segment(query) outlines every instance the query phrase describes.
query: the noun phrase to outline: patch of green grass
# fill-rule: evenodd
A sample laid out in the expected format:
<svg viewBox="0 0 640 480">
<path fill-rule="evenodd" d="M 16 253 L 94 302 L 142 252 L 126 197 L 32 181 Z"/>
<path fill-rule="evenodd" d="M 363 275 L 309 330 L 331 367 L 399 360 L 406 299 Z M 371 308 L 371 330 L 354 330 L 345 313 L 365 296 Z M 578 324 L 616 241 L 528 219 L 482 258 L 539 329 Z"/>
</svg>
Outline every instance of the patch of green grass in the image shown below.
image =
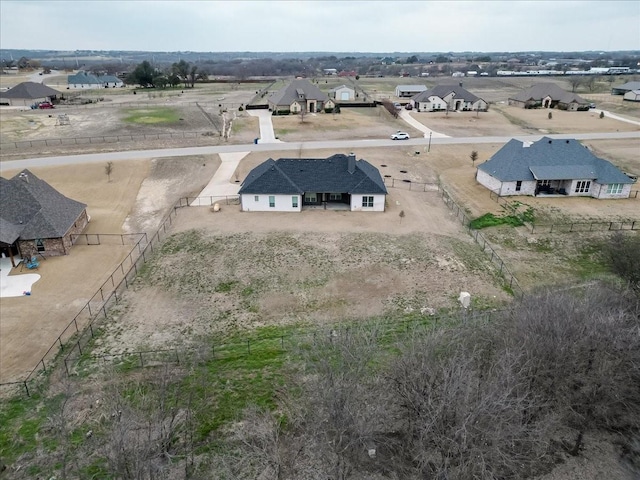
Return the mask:
<svg viewBox="0 0 640 480">
<path fill-rule="evenodd" d="M 470 222 L 470 227 L 474 229 L 480 229 L 502 225 L 509 225 L 515 227 L 523 226 L 526 222 L 529 223 L 535 221 L 534 209 L 520 202 L 512 202 L 502 206 L 506 213 L 503 215 L 497 215 L 490 213 L 485 214 L 475 219 Z M 527 208 L 522 209 L 520 208 L 524 206 Z"/>
<path fill-rule="evenodd" d="M 226 293 L 231 292 L 234 287 L 240 282 L 234 280 L 233 281 L 223 282 L 219 283 L 215 288 L 215 292 L 222 293 Z"/>
<path fill-rule="evenodd" d="M 578 277 L 584 280 L 601 276 L 608 273 L 609 270 L 601 255 L 601 247 L 598 242 L 590 242 L 583 245 L 582 246 L 575 256 L 570 256 L 567 261 L 568 264 Z"/>
<path fill-rule="evenodd" d="M 141 124 L 152 124 L 173 123 L 178 122 L 180 118 L 178 112 L 171 108 L 167 107 L 152 107 L 154 108 L 132 109 L 127 109 L 124 121 L 128 123 Z"/>
</svg>

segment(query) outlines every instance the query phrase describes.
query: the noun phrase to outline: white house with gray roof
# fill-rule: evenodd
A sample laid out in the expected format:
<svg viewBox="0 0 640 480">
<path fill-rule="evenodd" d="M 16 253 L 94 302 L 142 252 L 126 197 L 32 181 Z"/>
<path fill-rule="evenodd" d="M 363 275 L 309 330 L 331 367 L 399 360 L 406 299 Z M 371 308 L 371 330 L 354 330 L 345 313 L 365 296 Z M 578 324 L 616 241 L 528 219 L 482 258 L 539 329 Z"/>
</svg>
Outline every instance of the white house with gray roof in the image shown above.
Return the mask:
<svg viewBox="0 0 640 480">
<path fill-rule="evenodd" d="M 305 79 L 295 79 L 287 85 L 268 97 L 268 101 L 269 109 L 276 114 L 300 113 L 302 111 L 308 113 L 312 113 L 324 111 L 330 111 L 335 107 L 335 103 L 331 100 L 327 94 L 323 92 L 315 85 Z"/>
<path fill-rule="evenodd" d="M 81 70 L 72 75 L 68 75 L 67 84 L 69 89 L 87 89 L 110 88 L 123 87 L 124 85 L 123 81 L 115 76 L 111 75 L 106 75 L 98 76 Z"/>
<path fill-rule="evenodd" d="M 411 103 L 416 111 L 421 112 L 429 112 L 450 110 L 451 111 L 486 111 L 488 107 L 487 102 L 468 91 L 460 85 L 439 85 L 420 93 L 412 97 Z"/>
<path fill-rule="evenodd" d="M 587 196 L 600 199 L 628 198 L 635 180 L 628 176 L 608 161 L 595 156 L 589 149 L 574 139 L 554 139 L 544 137 L 538 141 L 531 144 L 512 139 L 487 161 L 478 166 L 476 178 L 479 183 L 500 196 L 521 195 L 537 196 L 545 195 Z"/>
<path fill-rule="evenodd" d="M 338 154 L 322 159 L 300 159 L 282 158 L 277 160 L 269 159 L 253 169 L 244 180 L 239 191 L 243 211 L 278 212 L 299 212 L 305 207 L 312 207 L 339 210 L 381 212 L 385 210 L 385 202 L 387 191 L 378 169 L 365 160 L 356 160 L 355 154 Z"/>
</svg>

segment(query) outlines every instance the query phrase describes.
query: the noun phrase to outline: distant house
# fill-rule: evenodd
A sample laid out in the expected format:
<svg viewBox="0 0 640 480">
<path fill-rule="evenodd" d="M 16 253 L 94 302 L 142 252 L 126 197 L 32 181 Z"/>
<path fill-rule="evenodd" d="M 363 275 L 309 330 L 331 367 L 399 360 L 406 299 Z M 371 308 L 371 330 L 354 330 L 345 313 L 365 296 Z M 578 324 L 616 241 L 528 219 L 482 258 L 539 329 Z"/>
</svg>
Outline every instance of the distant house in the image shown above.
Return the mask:
<svg viewBox="0 0 640 480">
<path fill-rule="evenodd" d="M 411 97 L 428 89 L 425 85 L 398 85 L 395 90 L 395 97 Z"/>
<path fill-rule="evenodd" d="M 520 92 L 514 96 L 508 99 L 508 104 L 524 108 L 556 108 L 571 111 L 588 111 L 590 102 L 575 94 L 566 91 L 554 83 L 540 83 L 534 85 L 527 89 Z"/>
<path fill-rule="evenodd" d="M 337 154 L 323 159 L 291 159 L 283 158 L 276 160 L 270 159 L 255 167 L 244 180 L 239 191 L 243 211 L 299 212 L 305 207 L 321 207 L 327 209 L 341 209 L 355 211 L 384 211 L 387 191 L 379 171 L 365 160 L 356 160 L 355 154 Z"/>
<path fill-rule="evenodd" d="M 304 79 L 295 79 L 286 86 L 275 92 L 268 97 L 268 101 L 269 109 L 276 114 L 298 113 L 303 110 L 308 113 L 320 112 L 324 110 L 329 111 L 335 107 L 335 103 L 315 85 Z"/>
<path fill-rule="evenodd" d="M 633 90 L 628 92 L 624 94 L 623 99 L 623 100 L 627 101 L 640 102 L 640 89 L 636 89 L 638 90 Z"/>
<path fill-rule="evenodd" d="M 451 110 L 454 111 L 486 111 L 488 107 L 487 102 L 471 93 L 459 85 L 439 85 L 420 93 L 412 97 L 411 103 L 416 111 L 421 112 L 427 112 Z"/>
<path fill-rule="evenodd" d="M 619 86 L 613 87 L 611 93 L 613 95 L 623 95 L 630 91 L 636 90 L 640 90 L 640 82 L 636 81 L 632 81 Z"/>
<path fill-rule="evenodd" d="M 544 137 L 531 144 L 512 139 L 488 160 L 478 166 L 476 177 L 477 181 L 490 190 L 502 196 L 517 195 L 527 195 L 531 196 L 555 194 L 571 196 L 587 196 L 600 199 L 629 198 L 632 185 L 635 181 L 609 162 L 593 155 L 588 149 L 577 141 L 572 139 L 564 139 L 560 140 Z"/>
<path fill-rule="evenodd" d="M 337 101 L 351 101 L 355 100 L 355 90 L 352 88 L 345 85 L 340 86 L 332 89 L 329 93 L 329 97 Z"/>
<path fill-rule="evenodd" d="M 327 69 L 323 69 L 324 74 L 327 75 L 337 75 L 337 69 L 333 68 L 325 68 Z"/>
<path fill-rule="evenodd" d="M 4 105 L 19 106 L 29 106 L 43 102 L 54 102 L 62 93 L 40 83 L 30 82 L 24 82 L 17 85 L 5 92 L 0 92 L 0 104 Z"/>
<path fill-rule="evenodd" d="M 81 233 L 90 221 L 86 211 L 86 205 L 66 197 L 26 169 L 10 179 L 0 178 L 0 202 L 2 206 L 0 210 L 0 251 L 13 260 L 16 255 L 26 259 L 34 255 L 55 256 L 68 254 L 74 240 L 72 235 Z"/>
<path fill-rule="evenodd" d="M 118 88 L 124 86 L 124 82 L 116 76 L 112 75 L 94 75 L 84 71 L 80 71 L 73 75 L 69 75 L 67 80 L 68 88 L 71 89 L 87 89 L 110 88 Z"/>
</svg>

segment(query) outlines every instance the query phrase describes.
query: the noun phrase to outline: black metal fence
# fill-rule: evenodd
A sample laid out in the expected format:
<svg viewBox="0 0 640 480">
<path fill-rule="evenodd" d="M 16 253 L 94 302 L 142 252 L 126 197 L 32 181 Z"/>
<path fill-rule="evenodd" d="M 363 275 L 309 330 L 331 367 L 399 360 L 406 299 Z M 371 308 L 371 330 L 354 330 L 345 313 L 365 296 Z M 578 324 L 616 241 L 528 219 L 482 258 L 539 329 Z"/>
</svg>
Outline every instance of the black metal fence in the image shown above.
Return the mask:
<svg viewBox="0 0 640 480">
<path fill-rule="evenodd" d="M 237 195 L 230 195 L 228 196 L 211 196 L 189 197 L 181 198 L 177 203 L 175 208 L 191 206 L 214 206 L 215 204 L 234 205 L 240 205 L 240 197 Z"/>
<path fill-rule="evenodd" d="M 430 183 L 416 182 L 409 179 L 397 179 L 392 177 L 386 174 L 383 178 L 385 185 L 389 187 L 394 188 L 404 189 L 412 191 L 424 191 L 422 192 L 432 191 L 437 192 L 440 188 L 439 184 L 435 183 Z"/>
</svg>

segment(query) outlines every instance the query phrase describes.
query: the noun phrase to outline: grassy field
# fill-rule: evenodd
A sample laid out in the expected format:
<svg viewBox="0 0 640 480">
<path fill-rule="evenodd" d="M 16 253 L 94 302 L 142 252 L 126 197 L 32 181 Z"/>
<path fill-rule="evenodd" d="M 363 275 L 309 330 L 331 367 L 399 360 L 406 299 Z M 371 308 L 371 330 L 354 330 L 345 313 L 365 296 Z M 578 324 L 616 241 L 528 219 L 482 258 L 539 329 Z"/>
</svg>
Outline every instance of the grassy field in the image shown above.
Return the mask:
<svg viewBox="0 0 640 480">
<path fill-rule="evenodd" d="M 180 117 L 177 111 L 171 108 L 155 107 L 157 108 L 133 109 L 129 109 L 125 111 L 125 118 L 122 120 L 129 123 L 142 124 L 150 124 L 173 123 L 180 121 Z"/>
</svg>

